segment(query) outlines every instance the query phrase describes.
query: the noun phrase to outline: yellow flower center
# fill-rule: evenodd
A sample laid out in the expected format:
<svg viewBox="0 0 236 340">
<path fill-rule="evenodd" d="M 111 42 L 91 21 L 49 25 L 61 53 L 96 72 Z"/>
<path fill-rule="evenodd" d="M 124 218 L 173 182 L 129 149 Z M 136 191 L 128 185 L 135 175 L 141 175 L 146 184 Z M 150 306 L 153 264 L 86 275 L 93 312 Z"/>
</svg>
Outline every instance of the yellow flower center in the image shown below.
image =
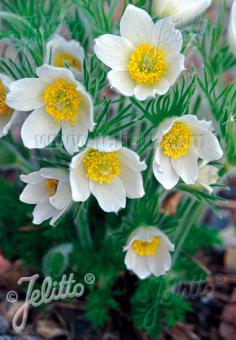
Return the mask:
<svg viewBox="0 0 236 340">
<path fill-rule="evenodd" d="M 59 122 L 65 120 L 73 125 L 74 125 L 78 115 L 78 111 L 81 101 L 81 96 L 80 92 L 76 89 L 76 85 L 69 81 L 64 79 L 59 79 L 56 81 L 47 87 L 47 88 L 44 92 L 43 96 L 46 106 L 46 112 L 54 117 L 55 121 Z"/>
<path fill-rule="evenodd" d="M 58 183 L 59 181 L 55 179 L 46 179 L 44 183 L 49 195 L 50 196 L 54 196 L 56 194 Z"/>
<path fill-rule="evenodd" d="M 139 240 L 135 240 L 132 244 L 132 248 L 134 252 L 140 256 L 148 256 L 156 254 L 158 247 L 160 243 L 160 237 L 156 236 L 154 236 L 151 241 Z"/>
<path fill-rule="evenodd" d="M 164 153 L 168 156 L 173 158 L 176 159 L 187 154 L 191 145 L 193 141 L 193 136 L 191 131 L 189 127 L 185 124 L 181 122 L 175 122 L 170 131 L 165 135 L 164 135 L 160 144 Z"/>
<path fill-rule="evenodd" d="M 167 66 L 165 60 L 165 56 L 163 51 L 149 44 L 140 44 L 131 55 L 128 65 L 128 70 L 131 77 L 137 84 L 153 85 L 161 79 L 166 70 Z"/>
<path fill-rule="evenodd" d="M 0 115 L 9 114 L 13 112 L 13 108 L 12 110 L 6 103 L 6 100 L 7 92 L 1 80 L 0 81 Z"/>
<path fill-rule="evenodd" d="M 117 152 L 101 152 L 91 148 L 86 154 L 83 160 L 84 166 L 87 172 L 86 176 L 90 179 L 97 182 L 102 183 L 100 184 L 106 183 L 110 184 L 121 172 L 120 163 Z"/>
<path fill-rule="evenodd" d="M 81 63 L 77 58 L 70 54 L 65 52 L 59 52 L 55 57 L 54 61 L 54 65 L 57 67 L 64 67 L 67 65 L 79 71 L 82 69 Z"/>
</svg>

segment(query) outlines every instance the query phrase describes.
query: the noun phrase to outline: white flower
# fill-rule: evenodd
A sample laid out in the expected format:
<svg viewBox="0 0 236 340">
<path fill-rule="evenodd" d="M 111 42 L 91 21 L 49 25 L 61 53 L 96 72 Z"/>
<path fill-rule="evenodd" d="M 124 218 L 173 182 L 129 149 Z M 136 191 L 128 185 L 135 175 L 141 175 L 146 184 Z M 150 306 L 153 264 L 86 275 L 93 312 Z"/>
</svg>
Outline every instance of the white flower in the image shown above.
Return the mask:
<svg viewBox="0 0 236 340">
<path fill-rule="evenodd" d="M 183 42 L 181 31 L 175 29 L 175 25 L 170 18 L 165 18 L 154 24 L 150 16 L 143 10 L 132 5 L 128 5 L 120 21 L 120 32 L 121 36 L 106 34 L 99 37 L 95 40 L 94 51 L 98 58 L 105 64 L 112 69 L 108 74 L 108 78 L 111 86 L 115 88 L 121 93 L 126 96 L 134 96 L 141 101 L 157 94 L 164 95 L 175 82 L 180 74 L 184 69 L 184 56 L 180 53 Z"/>
<path fill-rule="evenodd" d="M 212 2 L 212 0 L 153 0 L 152 12 L 154 16 L 171 16 L 176 23 L 180 24 L 184 24 L 190 21 L 199 16 L 208 9 Z"/>
<path fill-rule="evenodd" d="M 199 175 L 197 180 L 194 184 L 193 186 L 198 188 L 203 188 L 209 192 L 210 194 L 213 192 L 213 188 L 211 186 L 212 184 L 216 184 L 217 183 L 219 179 L 218 170 L 219 169 L 214 166 L 210 165 L 206 162 L 204 161 L 200 164 L 199 171 Z"/>
<path fill-rule="evenodd" d="M 211 127 L 212 123 L 204 120 L 199 120 L 195 115 L 186 115 L 181 117 L 174 117 L 166 119 L 158 128 L 154 138 L 157 142 L 157 147 L 154 158 L 153 165 L 153 171 L 156 178 L 163 186 L 166 189 L 171 189 L 177 184 L 180 177 L 187 184 L 194 184 L 199 176 L 198 158 L 209 162 L 220 159 L 223 154 L 223 152 L 216 137 L 211 131 Z"/>
<path fill-rule="evenodd" d="M 236 0 L 235 0 L 232 5 L 232 9 L 231 10 L 229 26 L 228 33 L 229 44 L 232 51 L 236 56 Z"/>
<path fill-rule="evenodd" d="M 20 196 L 20 200 L 25 203 L 30 204 L 36 204 L 33 213 L 33 223 L 37 225 L 50 218 L 50 224 L 52 225 L 69 209 L 72 204 L 72 200 L 71 191 L 69 180 L 69 175 L 67 171 L 63 169 L 57 168 L 43 168 L 38 171 L 33 172 L 28 175 L 21 175 L 20 177 L 23 182 L 28 183 Z"/>
<path fill-rule="evenodd" d="M 84 145 L 87 139 L 88 131 L 92 131 L 94 126 L 93 117 L 93 105 L 91 97 L 80 83 L 76 81 L 72 73 L 69 69 L 50 66 L 45 64 L 41 67 L 37 68 L 36 72 L 39 78 L 27 78 L 15 81 L 10 86 L 10 91 L 7 96 L 7 104 L 11 107 L 17 110 L 28 111 L 34 110 L 25 121 L 22 127 L 21 134 L 24 145 L 29 148 L 43 148 L 49 145 L 55 138 L 62 128 L 62 140 L 66 150 L 70 153 L 78 151 L 78 147 Z"/>
<path fill-rule="evenodd" d="M 162 231 L 157 228 L 153 227 L 139 227 L 133 231 L 129 237 L 126 245 L 124 249 L 127 252 L 125 258 L 125 262 L 127 269 L 132 270 L 140 279 L 144 279 L 152 274 L 156 276 L 164 275 L 170 269 L 171 265 L 171 258 L 170 251 L 174 251 L 174 246 L 169 239 Z"/>
<path fill-rule="evenodd" d="M 12 80 L 4 74 L 0 74 L 0 137 L 2 137 L 7 134 L 10 129 L 19 121 L 20 112 L 16 111 L 15 111 L 6 104 L 6 100 L 7 94 L 9 91 L 10 84 L 11 84 L 13 80 Z"/>
<path fill-rule="evenodd" d="M 71 163 L 70 180 L 72 191 L 72 196 L 74 201 L 86 201 L 91 194 L 94 195 L 102 209 L 107 212 L 117 212 L 126 205 L 126 196 L 132 199 L 144 196 L 143 182 L 141 172 L 146 169 L 145 163 L 140 161 L 139 156 L 134 152 L 124 147 L 117 141 L 104 136 L 88 142 L 86 150 L 74 156 Z"/>
<path fill-rule="evenodd" d="M 85 53 L 83 48 L 80 43 L 75 40 L 67 40 L 60 36 L 56 35 L 51 40 L 47 42 L 46 46 L 45 61 L 46 64 L 50 64 L 57 67 L 62 67 L 69 66 L 76 75 L 80 74 L 82 70 L 84 57 L 85 57 Z"/>
</svg>

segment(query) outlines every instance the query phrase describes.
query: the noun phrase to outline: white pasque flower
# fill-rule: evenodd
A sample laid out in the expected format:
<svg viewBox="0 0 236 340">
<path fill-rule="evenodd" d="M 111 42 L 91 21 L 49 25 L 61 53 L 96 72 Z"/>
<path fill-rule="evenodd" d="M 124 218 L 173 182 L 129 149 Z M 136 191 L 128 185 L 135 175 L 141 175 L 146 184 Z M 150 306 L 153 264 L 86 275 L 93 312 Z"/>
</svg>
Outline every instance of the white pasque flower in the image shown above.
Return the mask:
<svg viewBox="0 0 236 340">
<path fill-rule="evenodd" d="M 14 124 L 18 122 L 20 113 L 19 111 L 15 111 L 6 104 L 6 100 L 7 94 L 9 91 L 10 84 L 14 81 L 7 76 L 3 74 L 0 74 L 0 137 L 2 137 L 8 133 L 8 132 Z"/>
<path fill-rule="evenodd" d="M 156 276 L 164 275 L 171 267 L 171 258 L 170 251 L 174 251 L 174 245 L 170 241 L 168 237 L 159 229 L 155 227 L 139 227 L 132 232 L 128 239 L 126 246 L 124 247 L 124 251 L 126 251 L 125 262 L 127 269 L 132 270 L 139 278 L 144 279 L 152 274 Z"/>
<path fill-rule="evenodd" d="M 153 0 L 152 11 L 153 16 L 171 16 L 176 23 L 180 24 L 184 24 L 190 21 L 199 16 L 211 6 L 212 0 Z"/>
<path fill-rule="evenodd" d="M 47 42 L 46 46 L 45 61 L 46 64 L 50 64 L 57 67 L 62 67 L 69 66 L 76 75 L 80 74 L 82 70 L 85 53 L 83 48 L 80 43 L 75 40 L 67 40 L 59 35 L 55 35 L 51 40 Z"/>
<path fill-rule="evenodd" d="M 146 169 L 146 164 L 140 161 L 139 156 L 133 151 L 122 146 L 120 142 L 106 137 L 102 137 L 89 141 L 88 145 L 84 151 L 74 156 L 71 163 L 70 170 L 70 180 L 72 191 L 72 196 L 74 201 L 86 201 L 91 194 L 94 195 L 102 209 L 107 212 L 117 212 L 126 206 L 126 197 L 133 199 L 142 197 L 144 194 L 143 182 L 141 172 Z"/>
<path fill-rule="evenodd" d="M 194 184 L 198 178 L 199 172 L 198 160 L 199 158 L 208 162 L 220 159 L 223 154 L 223 152 L 217 139 L 211 130 L 212 122 L 208 122 L 204 120 L 199 120 L 195 115 L 187 115 L 180 117 L 174 117 L 166 119 L 158 128 L 153 140 L 157 140 L 157 145 L 153 163 L 153 171 L 156 178 L 163 186 L 166 189 L 171 189 L 177 184 L 180 177 L 187 184 Z"/>
<path fill-rule="evenodd" d="M 33 110 L 22 126 L 21 134 L 24 145 L 29 148 L 43 148 L 49 145 L 55 138 L 61 129 L 62 131 L 62 140 L 66 150 L 70 153 L 78 151 L 78 147 L 84 145 L 88 135 L 88 131 L 92 131 L 94 126 L 93 117 L 93 105 L 91 97 L 86 91 L 81 83 L 75 80 L 73 74 L 69 69 L 50 66 L 46 64 L 36 69 L 38 78 L 26 78 L 15 81 L 10 84 L 10 91 L 7 96 L 6 104 L 17 110 L 28 111 Z"/>
<path fill-rule="evenodd" d="M 206 190 L 211 194 L 213 191 L 213 187 L 210 185 L 218 183 L 219 178 L 218 171 L 219 171 L 217 167 L 210 165 L 206 161 L 202 161 L 199 167 L 199 175 L 197 180 L 194 184 L 193 186 L 201 189 L 202 188 Z"/>
<path fill-rule="evenodd" d="M 236 56 L 236 0 L 235 0 L 232 5 L 232 6 L 229 23 L 228 36 L 229 44 L 232 51 Z"/>
<path fill-rule="evenodd" d="M 68 171 L 60 168 L 43 168 L 38 171 L 34 172 L 27 175 L 21 175 L 20 178 L 23 182 L 27 184 L 20 196 L 20 200 L 25 203 L 30 204 L 36 204 L 33 213 L 33 223 L 37 225 L 50 218 L 50 224 L 52 225 L 69 209 L 72 204 L 72 198 Z"/>
<path fill-rule="evenodd" d="M 126 96 L 134 96 L 139 100 L 144 100 L 157 94 L 164 95 L 175 82 L 184 68 L 184 56 L 180 53 L 183 42 L 181 31 L 175 29 L 175 25 L 170 18 L 164 18 L 155 24 L 147 12 L 132 5 L 128 5 L 120 21 L 120 32 L 121 36 L 106 34 L 99 37 L 95 40 L 94 51 L 98 58 L 105 64 L 112 69 L 108 74 L 110 85 Z"/>
</svg>

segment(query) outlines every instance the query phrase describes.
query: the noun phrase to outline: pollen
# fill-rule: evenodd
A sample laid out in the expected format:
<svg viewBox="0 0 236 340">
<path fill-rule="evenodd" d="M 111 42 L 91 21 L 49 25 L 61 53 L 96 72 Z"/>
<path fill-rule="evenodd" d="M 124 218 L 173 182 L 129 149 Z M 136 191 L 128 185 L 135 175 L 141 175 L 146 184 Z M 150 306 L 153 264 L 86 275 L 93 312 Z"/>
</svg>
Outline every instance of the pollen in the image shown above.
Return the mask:
<svg viewBox="0 0 236 340">
<path fill-rule="evenodd" d="M 191 131 L 189 127 L 185 124 L 181 122 L 175 122 L 171 129 L 167 134 L 163 136 L 163 138 L 160 144 L 164 153 L 168 156 L 173 158 L 176 159 L 187 154 L 191 145 L 192 145 L 193 140 L 193 136 Z"/>
<path fill-rule="evenodd" d="M 7 92 L 1 80 L 0 81 L 0 115 L 2 115 L 9 114 L 13 112 L 13 108 L 12 110 L 6 103 L 6 100 Z"/>
<path fill-rule="evenodd" d="M 139 84 L 152 85 L 159 81 L 162 77 L 167 69 L 167 65 L 165 60 L 165 56 L 163 51 L 155 47 L 150 44 L 140 44 L 131 55 L 128 65 L 128 70 L 131 77 L 135 83 Z"/>
<path fill-rule="evenodd" d="M 44 183 L 46 188 L 49 195 L 49 196 L 53 196 L 55 195 L 57 190 L 58 184 L 59 181 L 55 179 L 46 179 Z"/>
<path fill-rule="evenodd" d="M 60 122 L 64 120 L 70 123 L 74 126 L 76 120 L 79 113 L 79 108 L 81 101 L 81 96 L 80 92 L 76 89 L 76 85 L 69 81 L 64 79 L 58 79 L 57 81 L 48 86 L 44 92 L 43 96 L 46 106 L 46 112 L 54 118 L 56 122 Z"/>
<path fill-rule="evenodd" d="M 86 154 L 83 160 L 83 164 L 87 172 L 86 177 L 96 182 L 103 184 L 110 184 L 120 174 L 121 170 L 120 163 L 117 152 L 101 152 L 97 150 L 90 148 Z"/>
<path fill-rule="evenodd" d="M 57 67 L 64 67 L 68 65 L 68 66 L 73 68 L 79 71 L 81 70 L 82 66 L 81 67 L 81 62 L 74 56 L 68 53 L 64 52 L 59 52 L 55 57 L 54 61 L 54 65 Z"/>
<path fill-rule="evenodd" d="M 156 236 L 154 236 L 151 241 L 141 240 L 135 240 L 132 244 L 132 248 L 134 252 L 140 256 L 148 256 L 153 255 L 157 253 L 158 247 L 160 243 L 160 237 Z"/>
</svg>

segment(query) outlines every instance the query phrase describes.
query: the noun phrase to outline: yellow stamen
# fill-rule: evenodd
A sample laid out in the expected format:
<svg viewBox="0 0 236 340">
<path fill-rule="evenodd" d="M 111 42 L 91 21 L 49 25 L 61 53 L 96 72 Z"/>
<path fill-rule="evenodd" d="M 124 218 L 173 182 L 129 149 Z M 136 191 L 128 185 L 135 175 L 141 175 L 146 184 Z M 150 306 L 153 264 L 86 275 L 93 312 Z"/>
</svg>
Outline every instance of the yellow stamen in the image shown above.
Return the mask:
<svg viewBox="0 0 236 340">
<path fill-rule="evenodd" d="M 132 244 L 132 248 L 134 252 L 140 256 L 148 256 L 156 254 L 158 247 L 160 243 L 160 237 L 156 236 L 154 236 L 151 241 L 139 240 L 135 240 Z"/>
<path fill-rule="evenodd" d="M 160 144 L 164 153 L 168 156 L 173 158 L 176 159 L 187 154 L 191 145 L 193 141 L 193 136 L 190 128 L 184 123 L 180 122 L 175 122 L 170 131 L 165 135 L 164 135 L 162 140 Z"/>
<path fill-rule="evenodd" d="M 167 69 L 167 65 L 165 60 L 165 56 L 163 51 L 155 47 L 150 44 L 140 44 L 131 55 L 128 65 L 128 70 L 131 77 L 137 84 L 153 85 L 161 79 Z"/>
<path fill-rule="evenodd" d="M 14 110 L 7 105 L 6 102 L 7 92 L 1 80 L 0 81 L 0 115 L 3 115 L 12 113 Z"/>
<path fill-rule="evenodd" d="M 54 65 L 57 67 L 64 67 L 67 65 L 79 71 L 80 71 L 82 67 L 81 68 L 81 63 L 77 58 L 70 54 L 66 52 L 59 52 L 55 57 L 54 61 Z"/>
<path fill-rule="evenodd" d="M 65 120 L 71 123 L 71 125 L 75 125 L 76 120 L 79 112 L 78 111 L 81 101 L 81 96 L 80 92 L 76 89 L 76 85 L 69 81 L 64 79 L 59 79 L 56 81 L 47 87 L 47 88 L 44 92 L 43 96 L 46 106 L 46 112 L 54 117 L 55 121 L 59 122 Z"/>
<path fill-rule="evenodd" d="M 87 172 L 86 176 L 90 179 L 97 182 L 102 183 L 100 184 L 106 183 L 110 184 L 121 172 L 120 163 L 117 152 L 101 152 L 91 148 L 89 149 L 84 158 L 83 161 L 84 166 Z"/>
<path fill-rule="evenodd" d="M 49 195 L 49 196 L 53 196 L 55 195 L 57 190 L 58 184 L 59 181 L 55 179 L 46 179 L 44 183 Z"/>
</svg>

